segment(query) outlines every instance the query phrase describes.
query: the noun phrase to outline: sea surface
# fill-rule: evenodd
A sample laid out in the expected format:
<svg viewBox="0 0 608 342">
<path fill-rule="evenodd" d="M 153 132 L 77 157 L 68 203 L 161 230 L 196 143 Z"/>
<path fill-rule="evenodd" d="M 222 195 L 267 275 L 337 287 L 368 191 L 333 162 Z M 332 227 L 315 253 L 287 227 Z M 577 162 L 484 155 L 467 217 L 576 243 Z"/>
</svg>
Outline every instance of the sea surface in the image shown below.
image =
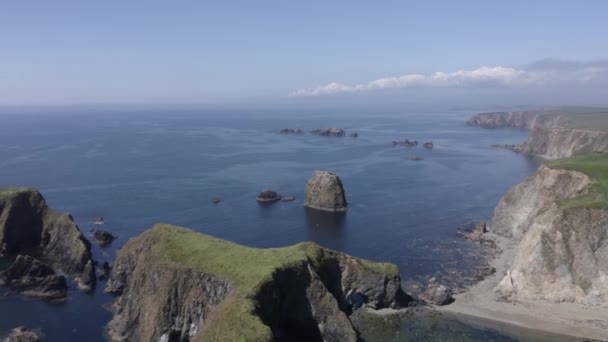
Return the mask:
<svg viewBox="0 0 608 342">
<path fill-rule="evenodd" d="M 459 228 L 491 217 L 494 207 L 509 188 L 523 180 L 538 167 L 538 161 L 489 145 L 519 143 L 527 138 L 527 132 L 514 130 L 485 130 L 464 125 L 464 120 L 475 112 L 468 111 L 280 110 L 114 110 L 107 112 L 102 110 L 19 112 L 3 111 L 0 115 L 0 187 L 31 186 L 40 189 L 52 209 L 71 212 L 83 232 L 90 237 L 94 216 L 105 216 L 104 228 L 120 236 L 109 248 L 94 247 L 95 257 L 101 261 L 112 261 L 118 248 L 131 238 L 159 222 L 175 224 L 250 246 L 261 247 L 283 246 L 309 240 L 329 248 L 377 261 L 391 261 L 399 266 L 403 280 L 422 284 L 432 276 L 448 280 L 466 265 L 478 261 L 474 248 L 457 236 Z M 0 333 L 21 325 L 42 329 L 48 341 L 104 341 L 104 327 L 111 317 L 108 307 L 113 297 L 102 292 L 106 282 L 101 281 L 95 294 L 84 294 L 72 288 L 68 303 L 57 305 L 3 294 L 0 298 Z M 413 329 L 406 323 L 389 334 L 394 341 L 441 339 L 448 333 L 468 341 L 507 340 L 523 338 L 511 327 L 491 328 L 445 318 L 445 329 L 423 324 Z M 307 211 L 302 206 L 306 182 L 314 170 L 332 170 L 342 178 L 350 208 L 344 216 Z M 285 126 L 309 130 L 322 127 L 341 127 L 350 132 L 358 132 L 359 138 L 277 134 Z M 256 195 L 264 189 L 272 189 L 286 196 L 296 196 L 296 201 L 263 206 L 255 202 Z M 392 141 L 405 139 L 434 142 L 434 149 L 393 147 Z M 212 204 L 213 197 L 222 198 L 219 204 Z M 413 156 L 423 157 L 420 161 L 409 160 Z"/>
</svg>

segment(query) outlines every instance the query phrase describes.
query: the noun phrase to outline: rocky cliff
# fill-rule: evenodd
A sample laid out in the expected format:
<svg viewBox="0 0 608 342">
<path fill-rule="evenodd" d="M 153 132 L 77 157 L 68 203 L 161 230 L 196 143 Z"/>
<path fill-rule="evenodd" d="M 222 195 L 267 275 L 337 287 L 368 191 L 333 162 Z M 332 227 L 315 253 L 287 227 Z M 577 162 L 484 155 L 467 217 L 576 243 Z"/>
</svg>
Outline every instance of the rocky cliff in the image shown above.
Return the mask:
<svg viewBox="0 0 608 342">
<path fill-rule="evenodd" d="M 54 268 L 73 277 L 81 289 L 90 290 L 95 286 L 95 273 L 89 243 L 82 234 L 70 215 L 66 213 L 57 213 L 48 207 L 42 195 L 37 190 L 29 188 L 9 188 L 0 190 L 0 239 L 1 251 L 3 255 L 31 254 L 39 255 Z"/>
<path fill-rule="evenodd" d="M 301 243 L 287 248 L 257 249 L 241 246 L 182 228 L 166 225 L 157 225 L 127 243 L 118 253 L 113 273 L 106 290 L 120 295 L 114 306 L 115 315 L 108 327 L 112 338 L 121 341 L 238 341 L 268 341 L 281 340 L 296 336 L 309 341 L 355 341 L 359 338 L 348 316 L 358 307 L 384 308 L 405 306 L 411 299 L 401 290 L 398 270 L 394 265 L 367 261 L 322 248 L 312 243 Z"/>
<path fill-rule="evenodd" d="M 595 152 L 608 152 L 608 132 L 573 129 L 543 129 L 537 128 L 532 131 L 528 139 L 519 147 L 519 151 L 523 153 L 537 155 L 541 156 L 547 159 L 554 159 Z"/>
<path fill-rule="evenodd" d="M 514 239 L 518 242 L 516 255 L 507 273 L 494 290 L 499 300 L 520 301 L 540 299 L 555 302 L 569 301 L 595 305 L 608 303 L 608 210 L 600 206 L 568 205 L 572 200 L 589 194 L 594 188 L 596 180 L 582 172 L 542 166 L 525 181 L 511 189 L 503 198 L 495 210 L 490 229 L 497 234 Z"/>
<path fill-rule="evenodd" d="M 492 129 L 497 128 L 513 128 L 522 129 L 549 128 L 560 127 L 560 116 L 554 113 L 542 111 L 520 111 L 518 112 L 501 112 L 483 113 L 472 116 L 465 122 L 469 125 Z"/>
</svg>

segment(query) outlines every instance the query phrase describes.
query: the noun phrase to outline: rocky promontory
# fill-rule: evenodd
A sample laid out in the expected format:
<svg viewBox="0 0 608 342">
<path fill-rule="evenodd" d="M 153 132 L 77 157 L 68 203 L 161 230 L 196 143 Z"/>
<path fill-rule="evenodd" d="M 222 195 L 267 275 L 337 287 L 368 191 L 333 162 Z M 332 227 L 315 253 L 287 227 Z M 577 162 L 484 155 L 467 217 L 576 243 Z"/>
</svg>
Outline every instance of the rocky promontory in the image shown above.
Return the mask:
<svg viewBox="0 0 608 342">
<path fill-rule="evenodd" d="M 68 286 L 65 277 L 56 274 L 52 268 L 36 259 L 30 256 L 18 255 L 12 265 L 7 269 L 0 273 L 0 284 L 9 288 L 19 293 L 29 296 L 53 301 L 65 299 L 67 295 Z"/>
<path fill-rule="evenodd" d="M 608 303 L 608 284 L 606 277 L 608 270 L 608 209 L 602 207 L 601 202 L 589 202 L 588 197 L 602 196 L 593 193 L 595 180 L 585 173 L 573 170 L 565 169 L 550 165 L 541 167 L 524 182 L 516 186 L 505 195 L 497 207 L 491 225 L 491 231 L 499 235 L 514 239 L 517 244 L 515 256 L 510 269 L 494 290 L 498 299 L 516 301 L 540 299 L 556 302 L 577 302 L 588 305 Z M 608 158 L 603 156 L 596 158 Z"/>
<path fill-rule="evenodd" d="M 108 326 L 111 338 L 118 341 L 183 341 L 188 340 L 231 341 L 245 340 L 256 341 L 272 341 L 294 337 L 310 341 L 358 341 L 358 335 L 348 318 L 351 313 L 361 307 L 379 308 L 398 308 L 408 304 L 411 298 L 402 291 L 398 269 L 395 265 L 368 261 L 322 248 L 313 243 L 307 242 L 284 248 L 258 249 L 242 246 L 183 228 L 166 225 L 157 225 L 127 243 L 118 253 L 113 273 L 106 290 L 120 295 L 114 305 L 114 317 Z"/>
<path fill-rule="evenodd" d="M 557 113 L 542 111 L 516 111 L 514 112 L 500 112 L 480 113 L 469 118 L 466 122 L 468 125 L 491 129 L 500 128 L 532 129 L 537 128 L 552 128 L 560 126 L 560 117 Z"/>
<path fill-rule="evenodd" d="M 347 203 L 343 186 L 339 177 L 334 173 L 326 171 L 315 171 L 307 183 L 305 191 L 305 199 L 304 206 L 314 209 L 329 211 L 343 211 L 347 210 Z"/>
<path fill-rule="evenodd" d="M 69 214 L 56 212 L 49 208 L 40 192 L 31 188 L 6 188 L 0 190 L 0 242 L 2 254 L 6 256 L 15 256 L 19 254 L 32 254 L 39 255 L 54 268 L 74 278 L 82 290 L 91 290 L 95 285 L 95 271 L 89 243 L 83 235 Z"/>
<path fill-rule="evenodd" d="M 525 142 L 517 147 L 517 151 L 527 154 L 537 155 L 547 159 L 556 159 L 581 154 L 604 152 L 608 152 L 608 132 L 576 129 L 565 129 L 555 128 L 553 129 L 534 129 Z"/>
</svg>

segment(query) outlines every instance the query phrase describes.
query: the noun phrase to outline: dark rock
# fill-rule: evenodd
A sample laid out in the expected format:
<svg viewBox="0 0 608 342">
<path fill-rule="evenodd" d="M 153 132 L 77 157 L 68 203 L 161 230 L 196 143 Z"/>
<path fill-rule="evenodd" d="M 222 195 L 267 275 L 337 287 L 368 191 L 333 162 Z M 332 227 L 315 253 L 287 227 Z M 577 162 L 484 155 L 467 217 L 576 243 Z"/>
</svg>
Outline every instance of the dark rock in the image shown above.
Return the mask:
<svg viewBox="0 0 608 342">
<path fill-rule="evenodd" d="M 401 146 L 410 147 L 414 147 L 418 145 L 418 142 L 416 141 L 411 141 L 407 139 L 404 141 L 393 141 L 393 146 Z"/>
<path fill-rule="evenodd" d="M 326 171 L 315 171 L 307 183 L 305 192 L 306 194 L 304 206 L 314 209 L 329 211 L 343 211 L 347 210 L 347 203 L 342 183 L 339 177 L 334 173 Z"/>
<path fill-rule="evenodd" d="M 314 134 L 322 136 L 330 136 L 341 137 L 345 135 L 345 131 L 343 129 L 339 128 L 320 128 L 322 129 L 318 129 L 311 131 L 311 134 Z"/>
<path fill-rule="evenodd" d="M 427 148 L 432 149 L 434 146 L 433 142 L 425 142 L 423 145 L 423 147 Z"/>
<path fill-rule="evenodd" d="M 452 291 L 447 287 L 443 285 L 435 283 L 431 278 L 430 284 L 425 292 L 420 296 L 424 301 L 431 304 L 441 306 L 451 304 L 454 300 L 452 296 Z"/>
<path fill-rule="evenodd" d="M 489 266 L 491 265 L 485 265 L 479 268 L 478 268 L 476 272 L 475 273 L 474 278 L 476 281 L 480 281 L 491 275 L 492 275 L 496 272 L 496 268 Z"/>
<path fill-rule="evenodd" d="M 357 138 L 359 136 L 357 132 L 353 132 L 355 133 L 351 133 L 350 136 L 350 137 Z"/>
<path fill-rule="evenodd" d="M 466 238 L 470 240 L 478 240 L 488 231 L 487 228 L 487 224 L 485 220 L 483 220 L 477 225 L 476 225 L 474 229 L 469 233 L 465 235 Z"/>
<path fill-rule="evenodd" d="M 4 341 L 7 342 L 38 342 L 41 340 L 40 335 L 36 332 L 32 330 L 25 327 L 18 327 L 13 329 L 12 329 L 7 337 Z"/>
<path fill-rule="evenodd" d="M 109 278 L 111 270 L 111 267 L 107 261 L 104 261 L 99 268 L 99 279 L 102 280 Z"/>
<path fill-rule="evenodd" d="M 283 197 L 282 200 L 284 202 L 290 202 L 295 201 L 296 198 L 292 196 L 285 196 L 287 197 Z"/>
<path fill-rule="evenodd" d="M 300 129 L 296 128 L 284 128 L 280 130 L 279 133 L 284 134 L 304 134 L 304 131 Z"/>
<path fill-rule="evenodd" d="M 215 204 L 219 204 L 221 202 L 221 198 L 216 197 L 212 199 L 212 203 Z"/>
<path fill-rule="evenodd" d="M 49 208 L 41 194 L 36 189 L 28 188 L 6 188 L 0 190 L 0 246 L 3 246 L 5 255 L 14 256 L 20 254 L 31 254 L 40 255 L 53 267 L 74 278 L 81 289 L 88 291 L 93 289 L 95 284 L 95 278 L 88 277 L 90 270 L 87 265 L 92 262 L 91 247 L 89 242 L 82 234 L 71 215 L 64 213 L 58 213 Z"/>
<path fill-rule="evenodd" d="M 417 156 L 412 156 L 411 155 L 410 160 L 416 161 L 420 161 L 425 159 L 424 158 Z"/>
<path fill-rule="evenodd" d="M 18 255 L 12 265 L 7 269 L 0 273 L 0 284 L 24 295 L 50 300 L 57 300 L 66 299 L 68 287 L 65 277 L 56 274 L 52 268 L 36 259 L 30 256 Z"/>
<path fill-rule="evenodd" d="M 282 199 L 282 196 L 275 192 L 276 191 L 268 190 L 264 190 L 256 197 L 256 201 L 260 202 L 261 203 L 270 203 L 278 201 Z"/>
<path fill-rule="evenodd" d="M 96 230 L 93 234 L 93 240 L 99 245 L 103 247 L 107 246 L 113 242 L 113 241 L 118 237 L 113 234 L 109 232 L 102 230 Z"/>
</svg>

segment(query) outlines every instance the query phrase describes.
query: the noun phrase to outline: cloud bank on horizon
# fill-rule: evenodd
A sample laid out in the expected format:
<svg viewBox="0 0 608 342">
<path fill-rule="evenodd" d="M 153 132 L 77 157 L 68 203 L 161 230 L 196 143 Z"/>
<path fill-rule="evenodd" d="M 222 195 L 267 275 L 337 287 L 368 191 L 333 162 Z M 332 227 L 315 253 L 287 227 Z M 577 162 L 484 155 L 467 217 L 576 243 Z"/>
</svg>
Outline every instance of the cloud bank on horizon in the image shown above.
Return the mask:
<svg viewBox="0 0 608 342">
<path fill-rule="evenodd" d="M 522 68 L 499 66 L 489 67 L 485 66 L 472 70 L 461 70 L 450 72 L 436 72 L 428 75 L 413 73 L 399 76 L 382 78 L 359 84 L 345 84 L 337 82 L 333 82 L 313 88 L 296 90 L 289 95 L 295 97 L 328 95 L 332 94 L 364 92 L 385 89 L 393 89 L 423 87 L 477 87 L 481 86 L 504 87 L 558 85 L 567 84 L 571 85 L 590 84 L 608 81 L 608 60 L 603 60 L 591 62 L 580 62 L 546 59 L 531 63 Z"/>
</svg>

